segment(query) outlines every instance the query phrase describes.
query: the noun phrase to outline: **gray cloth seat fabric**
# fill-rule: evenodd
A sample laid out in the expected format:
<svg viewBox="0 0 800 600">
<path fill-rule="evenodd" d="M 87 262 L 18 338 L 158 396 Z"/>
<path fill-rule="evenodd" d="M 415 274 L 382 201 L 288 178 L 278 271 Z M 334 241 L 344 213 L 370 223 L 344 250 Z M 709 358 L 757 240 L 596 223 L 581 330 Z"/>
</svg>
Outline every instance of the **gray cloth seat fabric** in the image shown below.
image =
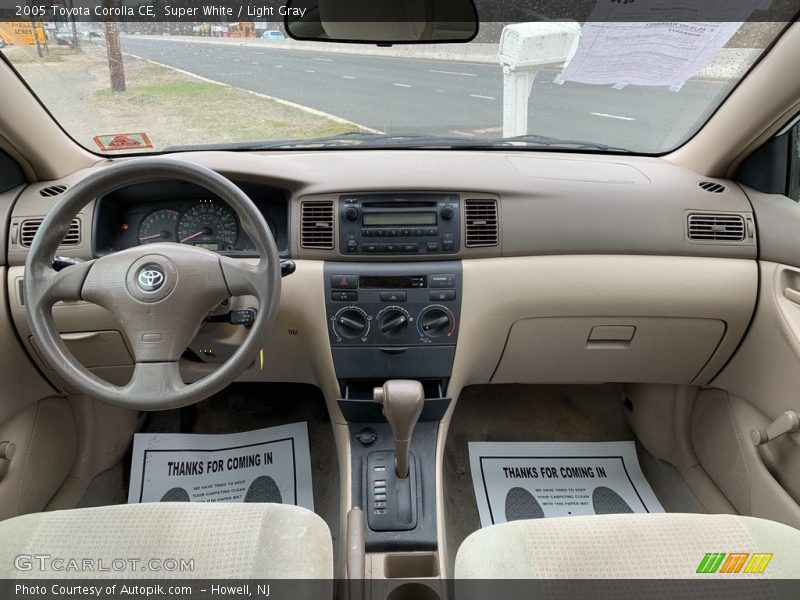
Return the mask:
<svg viewBox="0 0 800 600">
<path fill-rule="evenodd" d="M 319 516 L 303 508 L 289 505 L 262 503 L 149 503 L 69 510 L 30 514 L 0 522 L 0 578 L 234 578 L 333 579 L 333 550 L 329 528 Z M 46 566 L 35 556 L 48 556 Z M 129 559 L 141 561 L 134 566 Z M 160 563 L 146 563 L 153 558 Z M 100 564 L 111 570 L 100 570 Z"/>
<path fill-rule="evenodd" d="M 800 530 L 768 520 L 730 515 L 664 514 L 621 514 L 525 520 L 491 526 L 474 532 L 461 544 L 456 559 L 454 573 L 456 579 L 593 579 L 610 578 L 631 579 L 696 578 L 698 568 L 707 553 L 772 553 L 764 573 L 752 577 L 800 578 Z M 748 577 L 742 570 L 736 575 L 702 574 L 701 577 Z"/>
</svg>

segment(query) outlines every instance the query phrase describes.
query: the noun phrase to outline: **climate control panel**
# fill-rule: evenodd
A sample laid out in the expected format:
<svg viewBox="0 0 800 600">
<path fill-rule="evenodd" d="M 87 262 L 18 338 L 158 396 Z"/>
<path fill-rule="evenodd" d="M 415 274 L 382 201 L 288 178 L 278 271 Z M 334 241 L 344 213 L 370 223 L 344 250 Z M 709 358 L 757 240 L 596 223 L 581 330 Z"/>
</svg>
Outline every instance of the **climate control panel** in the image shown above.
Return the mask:
<svg viewBox="0 0 800 600">
<path fill-rule="evenodd" d="M 371 347 L 452 346 L 456 344 L 460 319 L 461 263 L 448 261 L 427 263 L 421 269 L 419 264 L 382 264 L 326 263 L 325 270 L 326 315 L 329 325 L 329 335 L 332 346 Z"/>
</svg>

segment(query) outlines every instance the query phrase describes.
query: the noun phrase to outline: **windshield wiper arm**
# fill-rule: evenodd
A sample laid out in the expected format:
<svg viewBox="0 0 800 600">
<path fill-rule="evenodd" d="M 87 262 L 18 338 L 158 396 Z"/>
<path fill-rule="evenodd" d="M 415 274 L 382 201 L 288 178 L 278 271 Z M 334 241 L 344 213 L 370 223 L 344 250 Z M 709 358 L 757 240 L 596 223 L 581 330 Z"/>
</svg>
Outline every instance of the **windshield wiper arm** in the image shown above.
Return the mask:
<svg viewBox="0 0 800 600">
<path fill-rule="evenodd" d="M 525 134 L 490 141 L 493 146 L 508 146 L 512 147 L 527 146 L 547 147 L 582 150 L 597 150 L 609 152 L 624 153 L 633 153 L 630 149 L 608 145 L 597 142 L 593 142 L 578 140 L 566 140 L 533 134 Z"/>
</svg>

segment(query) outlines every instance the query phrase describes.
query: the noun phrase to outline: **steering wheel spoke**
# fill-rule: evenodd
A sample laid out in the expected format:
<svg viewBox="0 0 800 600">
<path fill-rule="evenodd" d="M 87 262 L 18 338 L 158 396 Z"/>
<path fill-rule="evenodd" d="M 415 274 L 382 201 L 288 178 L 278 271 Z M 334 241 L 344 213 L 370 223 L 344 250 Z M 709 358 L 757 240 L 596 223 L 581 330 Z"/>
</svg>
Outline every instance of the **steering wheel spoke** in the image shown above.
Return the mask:
<svg viewBox="0 0 800 600">
<path fill-rule="evenodd" d="M 231 296 L 257 296 L 266 276 L 263 267 L 264 261 L 260 261 L 256 266 L 244 260 L 231 258 L 232 257 L 220 256 L 220 267 L 227 286 L 227 290 Z"/>
<path fill-rule="evenodd" d="M 164 398 L 169 398 L 182 394 L 188 385 L 182 380 L 178 361 L 170 361 L 166 362 L 136 362 L 133 375 L 128 384 L 121 389 L 122 393 L 137 398 L 144 405 L 152 405 L 155 409 Z"/>
<path fill-rule="evenodd" d="M 76 264 L 59 271 L 55 271 L 51 269 L 47 269 L 44 297 L 50 305 L 54 304 L 59 301 L 69 302 L 73 302 L 82 300 L 83 289 L 84 283 L 91 269 L 93 268 L 95 261 L 89 261 Z"/>
</svg>

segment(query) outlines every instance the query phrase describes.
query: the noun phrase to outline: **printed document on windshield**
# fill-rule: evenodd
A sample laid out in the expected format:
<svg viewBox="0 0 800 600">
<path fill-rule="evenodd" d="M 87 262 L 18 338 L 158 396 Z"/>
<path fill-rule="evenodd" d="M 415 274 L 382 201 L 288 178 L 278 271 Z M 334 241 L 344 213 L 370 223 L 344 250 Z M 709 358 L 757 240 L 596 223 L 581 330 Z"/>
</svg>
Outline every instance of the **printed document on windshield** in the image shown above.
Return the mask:
<svg viewBox="0 0 800 600">
<path fill-rule="evenodd" d="M 735 2 L 724 0 L 643 0 L 628 4 L 600 0 L 583 28 L 577 51 L 561 73 L 562 80 L 590 84 L 627 84 L 647 86 L 667 86 L 680 85 L 701 72 L 716 57 L 753 11 L 763 5 L 763 0 L 746 0 Z"/>
</svg>

